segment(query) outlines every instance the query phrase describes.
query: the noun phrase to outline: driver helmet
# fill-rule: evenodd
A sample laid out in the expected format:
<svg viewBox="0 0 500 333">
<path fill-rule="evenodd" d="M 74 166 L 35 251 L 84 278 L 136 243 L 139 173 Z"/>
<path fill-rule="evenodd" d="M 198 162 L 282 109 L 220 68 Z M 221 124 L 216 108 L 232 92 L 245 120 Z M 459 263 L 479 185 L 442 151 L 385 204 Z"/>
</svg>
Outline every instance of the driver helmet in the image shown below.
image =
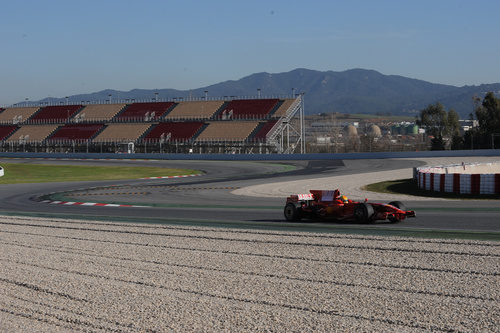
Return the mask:
<svg viewBox="0 0 500 333">
<path fill-rule="evenodd" d="M 343 194 L 340 198 L 343 203 L 348 203 L 348 198 L 344 195 Z"/>
</svg>

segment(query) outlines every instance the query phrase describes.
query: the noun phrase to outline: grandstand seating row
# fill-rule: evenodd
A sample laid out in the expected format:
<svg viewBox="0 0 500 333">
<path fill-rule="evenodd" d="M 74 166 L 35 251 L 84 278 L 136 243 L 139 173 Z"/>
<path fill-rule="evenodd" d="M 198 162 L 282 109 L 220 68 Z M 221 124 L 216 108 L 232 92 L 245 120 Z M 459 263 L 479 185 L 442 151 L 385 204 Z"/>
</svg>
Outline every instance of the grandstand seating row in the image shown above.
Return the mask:
<svg viewBox="0 0 500 333">
<path fill-rule="evenodd" d="M 195 141 L 199 142 L 212 141 L 243 141 L 248 140 L 263 141 L 270 130 L 276 124 L 277 120 L 261 121 L 243 121 L 232 120 L 228 121 L 186 121 L 151 123 L 70 124 L 59 125 L 55 124 L 25 125 L 0 125 L 0 141 L 9 142 L 64 142 L 73 141 L 82 142 L 86 141 L 97 142 L 118 142 L 142 140 L 153 142 L 180 142 Z"/>
<path fill-rule="evenodd" d="M 125 104 L 64 105 L 37 107 L 11 107 L 0 110 L 0 123 L 7 124 L 54 124 L 88 122 L 137 122 L 166 120 L 225 120 L 229 119 L 240 120 L 262 120 L 282 117 L 295 99 L 242 99 L 227 101 L 196 101 L 139 103 Z"/>
</svg>

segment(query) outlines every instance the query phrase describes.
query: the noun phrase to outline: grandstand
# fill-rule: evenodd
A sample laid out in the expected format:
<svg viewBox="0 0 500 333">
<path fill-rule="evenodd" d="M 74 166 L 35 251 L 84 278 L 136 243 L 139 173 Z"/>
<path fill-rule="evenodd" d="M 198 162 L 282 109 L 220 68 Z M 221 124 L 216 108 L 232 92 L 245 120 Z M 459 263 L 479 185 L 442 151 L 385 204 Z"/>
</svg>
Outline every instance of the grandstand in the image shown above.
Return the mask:
<svg viewBox="0 0 500 333">
<path fill-rule="evenodd" d="M 14 107 L 8 108 L 0 112 L 0 123 L 15 124 L 24 122 L 32 116 L 36 112 L 41 108 L 38 107 Z"/>
<path fill-rule="evenodd" d="M 196 137 L 197 135 L 202 129 L 202 128 L 207 125 L 203 122 L 186 121 L 184 122 L 168 122 L 160 123 L 156 125 L 149 131 L 145 137 L 145 140 L 152 142 L 161 140 L 166 141 L 182 141 L 186 142 Z"/>
<path fill-rule="evenodd" d="M 269 121 L 264 123 L 260 123 L 257 131 L 254 136 L 255 139 L 260 140 L 265 140 L 267 135 L 274 126 L 276 125 L 277 121 L 278 120 L 271 120 Z"/>
<path fill-rule="evenodd" d="M 133 144 L 135 152 L 169 152 L 188 153 L 192 152 L 241 153 L 291 153 L 297 150 L 304 153 L 303 130 L 303 111 L 302 94 L 294 98 L 214 99 L 132 103 L 59 105 L 48 106 L 8 107 L 0 110 L 0 150 L 17 151 L 54 151 L 119 152 L 121 146 Z"/>
<path fill-rule="evenodd" d="M 48 138 L 58 127 L 58 125 L 49 125 L 45 124 L 43 125 L 25 125 L 20 127 L 15 133 L 5 140 L 7 142 L 11 142 L 20 141 L 21 143 L 30 142 L 41 142 Z"/>
<path fill-rule="evenodd" d="M 213 141 L 217 142 L 232 141 L 239 141 L 241 142 L 247 140 L 255 129 L 258 127 L 259 122 L 251 121 L 220 121 L 218 122 L 210 122 L 207 127 L 198 137 L 195 141 L 202 142 L 208 142 Z"/>
<path fill-rule="evenodd" d="M 0 125 L 0 140 L 4 140 L 6 139 L 15 132 L 18 128 L 17 126 L 13 125 Z"/>
<path fill-rule="evenodd" d="M 177 119 L 175 120 L 184 119 L 209 119 L 221 108 L 224 103 L 223 101 L 194 101 L 190 102 L 180 102 L 169 114 L 165 116 L 165 119 Z"/>
<path fill-rule="evenodd" d="M 105 125 L 101 124 L 66 124 L 60 127 L 52 134 L 48 140 L 53 141 L 72 141 L 83 142 L 92 139 L 99 132 L 103 129 Z"/>
<path fill-rule="evenodd" d="M 296 99 L 285 99 L 281 104 L 273 115 L 276 117 L 281 117 L 285 116 L 287 111 L 292 105 L 295 100 Z"/>
<path fill-rule="evenodd" d="M 118 124 L 110 124 L 92 141 L 97 142 L 120 142 L 137 141 L 148 129 L 152 125 L 148 123 L 120 123 Z"/>
<path fill-rule="evenodd" d="M 241 100 L 233 100 L 226 104 L 224 108 L 221 111 L 218 116 L 221 119 L 260 119 L 270 117 L 275 110 L 278 105 L 280 101 L 279 99 L 243 99 Z"/>
<path fill-rule="evenodd" d="M 74 117 L 76 122 L 95 122 L 108 121 L 111 119 L 124 109 L 127 104 L 90 104 L 92 105 L 87 105 Z"/>
<path fill-rule="evenodd" d="M 149 103 L 134 103 L 126 106 L 115 118 L 124 121 L 148 121 L 161 119 L 163 115 L 176 105 L 174 102 L 153 102 Z"/>
<path fill-rule="evenodd" d="M 30 123 L 40 123 L 38 124 L 47 123 L 62 123 L 69 122 L 72 116 L 77 112 L 84 106 L 81 105 L 59 105 L 55 106 L 48 106 L 40 108 L 29 120 Z"/>
</svg>

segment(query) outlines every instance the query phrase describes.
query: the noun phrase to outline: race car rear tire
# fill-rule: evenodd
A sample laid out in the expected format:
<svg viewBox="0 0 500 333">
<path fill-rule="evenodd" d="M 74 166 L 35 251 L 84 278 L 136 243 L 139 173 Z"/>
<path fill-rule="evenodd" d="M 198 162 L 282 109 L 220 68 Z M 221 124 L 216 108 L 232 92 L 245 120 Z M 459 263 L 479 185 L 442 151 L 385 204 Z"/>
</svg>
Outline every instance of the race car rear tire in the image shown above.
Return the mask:
<svg viewBox="0 0 500 333">
<path fill-rule="evenodd" d="M 388 203 L 390 204 L 388 205 L 391 205 L 401 210 L 406 211 L 406 207 L 402 202 L 398 201 L 393 201 Z"/>
<path fill-rule="evenodd" d="M 284 215 L 286 220 L 289 221 L 299 221 L 301 218 L 301 213 L 299 209 L 292 203 L 289 203 L 285 206 L 284 211 Z"/>
<path fill-rule="evenodd" d="M 402 221 L 398 218 L 393 216 L 392 216 L 388 218 L 391 224 L 392 223 L 397 223 Z"/>
<path fill-rule="evenodd" d="M 354 213 L 354 215 L 356 222 L 361 223 L 369 223 L 373 222 L 371 218 L 374 213 L 374 209 L 373 208 L 370 204 L 364 203 L 359 203 L 359 204 L 355 206 Z"/>
</svg>

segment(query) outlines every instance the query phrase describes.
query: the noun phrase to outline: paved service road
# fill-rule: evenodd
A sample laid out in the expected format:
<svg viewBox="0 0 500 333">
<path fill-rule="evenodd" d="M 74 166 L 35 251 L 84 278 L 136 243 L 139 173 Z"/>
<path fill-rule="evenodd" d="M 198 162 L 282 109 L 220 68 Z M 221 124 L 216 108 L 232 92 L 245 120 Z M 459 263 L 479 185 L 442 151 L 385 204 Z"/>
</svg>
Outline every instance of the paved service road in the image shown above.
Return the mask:
<svg viewBox="0 0 500 333">
<path fill-rule="evenodd" d="M 353 180 L 358 175 L 375 171 L 399 170 L 407 167 L 411 178 L 411 167 L 425 164 L 421 161 L 381 159 L 381 160 L 256 162 L 222 161 L 77 161 L 55 160 L 16 160 L 16 163 L 27 163 L 107 165 L 159 166 L 202 170 L 205 175 L 191 178 L 147 180 L 30 184 L 2 185 L 0 193 L 0 214 L 18 212 L 34 214 L 76 217 L 110 217 L 128 219 L 135 221 L 164 221 L 170 223 L 180 222 L 209 224 L 213 222 L 247 225 L 254 224 L 274 225 L 278 226 L 284 222 L 282 211 L 285 197 L 259 197 L 233 194 L 234 189 L 243 188 L 248 186 L 282 182 L 290 182 L 302 179 L 352 175 Z M 450 229 L 486 231 L 500 231 L 500 202 L 489 200 L 467 200 L 427 201 L 405 200 L 406 207 L 416 210 L 417 218 L 407 220 L 395 226 L 399 228 Z M 48 193 L 71 191 L 63 196 L 66 201 L 87 202 L 112 202 L 151 205 L 156 207 L 139 208 L 133 207 L 101 207 L 71 206 L 42 203 L 31 199 Z M 350 226 L 346 224 L 301 222 L 291 225 L 297 228 L 313 228 L 335 225 Z M 377 224 L 376 228 L 395 228 L 394 224 Z M 342 190 L 343 184 L 334 185 Z M 101 187 L 93 190 L 85 190 L 93 187 Z"/>
</svg>

